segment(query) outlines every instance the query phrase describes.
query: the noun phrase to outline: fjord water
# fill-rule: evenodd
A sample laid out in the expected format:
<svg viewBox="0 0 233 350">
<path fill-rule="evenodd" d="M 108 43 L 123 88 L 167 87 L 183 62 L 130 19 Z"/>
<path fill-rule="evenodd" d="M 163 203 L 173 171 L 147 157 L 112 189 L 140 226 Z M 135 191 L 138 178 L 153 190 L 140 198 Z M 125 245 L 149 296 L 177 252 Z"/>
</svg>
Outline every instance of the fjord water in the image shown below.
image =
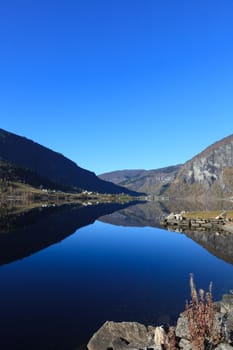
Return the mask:
<svg viewBox="0 0 233 350">
<path fill-rule="evenodd" d="M 147 225 L 141 214 L 142 205 L 138 205 L 110 214 L 123 206 L 104 205 L 84 208 L 66 207 L 62 209 L 41 209 L 38 219 L 35 213 L 22 216 L 17 224 L 2 232 L 0 239 L 0 308 L 1 312 L 0 331 L 0 349 L 23 349 L 46 350 L 53 349 L 70 350 L 81 349 L 83 344 L 87 343 L 92 334 L 107 320 L 122 321 L 137 321 L 147 324 L 173 323 L 184 308 L 185 300 L 189 298 L 189 272 L 194 273 L 197 287 L 207 289 L 210 281 L 214 283 L 213 293 L 215 299 L 220 299 L 223 294 L 233 288 L 233 265 L 213 255 L 184 234 L 167 231 L 159 227 L 153 227 L 152 222 Z M 158 218 L 154 212 L 155 226 L 158 224 Z M 141 219 L 135 214 L 140 212 Z"/>
</svg>

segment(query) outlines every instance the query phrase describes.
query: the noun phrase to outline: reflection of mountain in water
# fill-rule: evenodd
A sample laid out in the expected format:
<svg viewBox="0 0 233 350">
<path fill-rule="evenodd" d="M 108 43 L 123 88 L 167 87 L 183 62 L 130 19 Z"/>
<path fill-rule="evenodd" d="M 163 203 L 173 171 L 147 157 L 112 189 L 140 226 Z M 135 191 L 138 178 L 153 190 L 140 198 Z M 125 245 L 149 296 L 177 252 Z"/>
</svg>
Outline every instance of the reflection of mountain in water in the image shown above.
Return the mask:
<svg viewBox="0 0 233 350">
<path fill-rule="evenodd" d="M 77 229 L 92 223 L 100 216 L 108 214 L 132 204 L 118 204 L 101 204 L 84 207 L 70 205 L 66 205 L 59 207 L 50 207 L 35 209 L 15 215 L 11 215 L 1 216 L 0 235 L 0 265 L 11 262 L 15 260 L 23 258 L 32 254 L 42 249 L 60 241 L 67 237 L 76 231 Z"/>
<path fill-rule="evenodd" d="M 137 204 L 116 212 L 110 215 L 102 217 L 98 220 L 116 225 L 127 226 L 135 226 L 142 227 L 147 226 L 156 227 L 160 227 L 161 220 L 171 212 L 179 212 L 183 210 L 187 211 L 191 211 L 220 210 L 228 210 L 233 208 L 233 203 L 224 201 L 225 202 L 207 199 L 209 200 L 205 202 L 198 202 L 194 200 L 177 200 L 161 201 L 154 201 Z"/>
<path fill-rule="evenodd" d="M 161 220 L 164 214 L 164 210 L 159 202 L 147 202 L 145 203 L 141 203 L 119 211 L 115 212 L 110 215 L 99 218 L 100 221 L 106 222 L 115 225 L 128 226 L 143 227 L 145 226 L 158 227 Z"/>
<path fill-rule="evenodd" d="M 184 234 L 199 244 L 207 250 L 212 254 L 221 259 L 231 264 L 233 264 L 233 234 L 231 233 L 221 231 L 221 232 L 199 231 L 189 231 Z"/>
<path fill-rule="evenodd" d="M 138 204 L 113 213 L 110 215 L 99 218 L 101 221 L 110 223 L 115 225 L 144 227 L 142 226 L 160 227 L 160 220 L 170 212 L 179 212 L 182 210 L 190 211 L 219 210 L 228 210 L 232 209 L 232 203 L 224 202 L 217 202 L 216 200 L 212 202 L 211 201 L 198 203 L 193 201 L 178 201 L 148 202 L 144 204 Z M 196 231 L 185 231 L 184 234 L 202 246 L 212 254 L 229 263 L 233 264 L 233 235 L 226 232 Z"/>
<path fill-rule="evenodd" d="M 214 206 L 209 202 L 197 206 L 197 203 L 189 202 L 180 202 L 164 201 L 162 202 L 149 202 L 132 205 L 136 203 L 124 204 L 101 204 L 85 207 L 70 205 L 66 205 L 59 207 L 50 207 L 35 209 L 15 215 L 6 212 L 1 214 L 0 229 L 0 265 L 25 257 L 62 240 L 76 231 L 77 229 L 92 223 L 97 219 L 101 221 L 116 225 L 142 227 L 146 226 L 159 227 L 161 219 L 171 211 L 177 212 L 183 209 L 188 210 L 230 209 L 231 203 L 228 208 L 226 202 L 221 207 L 219 202 Z M 218 233 L 214 232 L 187 231 L 185 234 L 216 256 L 232 264 L 233 264 L 233 235 L 225 232 Z"/>
</svg>

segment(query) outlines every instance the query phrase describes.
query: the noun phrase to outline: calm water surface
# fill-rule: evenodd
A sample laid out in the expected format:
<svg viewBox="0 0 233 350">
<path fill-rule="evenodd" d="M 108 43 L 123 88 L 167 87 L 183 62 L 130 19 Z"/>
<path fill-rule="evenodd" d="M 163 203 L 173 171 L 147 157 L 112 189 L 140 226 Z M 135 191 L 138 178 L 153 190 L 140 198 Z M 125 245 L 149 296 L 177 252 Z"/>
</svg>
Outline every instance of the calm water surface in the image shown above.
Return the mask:
<svg viewBox="0 0 233 350">
<path fill-rule="evenodd" d="M 184 308 L 185 300 L 189 298 L 189 273 L 194 272 L 197 287 L 207 289 L 210 281 L 214 282 L 214 298 L 220 299 L 222 294 L 233 288 L 233 266 L 214 256 L 191 239 L 182 234 L 171 232 L 155 227 L 138 227 L 116 226 L 96 220 L 94 223 L 78 229 L 71 235 L 59 242 L 23 258 L 0 266 L 0 349 L 48 350 L 52 349 L 73 350 L 81 348 L 81 344 L 86 344 L 91 336 L 106 320 L 125 321 L 138 321 L 147 324 L 156 324 L 164 322 L 173 323 L 179 314 Z M 35 222 L 31 234 L 35 230 Z"/>
</svg>

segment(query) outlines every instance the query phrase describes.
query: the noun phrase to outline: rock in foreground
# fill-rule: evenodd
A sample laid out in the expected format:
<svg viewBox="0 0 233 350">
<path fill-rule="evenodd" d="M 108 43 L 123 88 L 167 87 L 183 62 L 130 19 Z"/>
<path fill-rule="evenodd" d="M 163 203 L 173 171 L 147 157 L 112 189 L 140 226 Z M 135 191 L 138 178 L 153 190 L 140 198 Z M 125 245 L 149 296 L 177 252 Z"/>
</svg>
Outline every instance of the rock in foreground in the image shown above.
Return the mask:
<svg viewBox="0 0 233 350">
<path fill-rule="evenodd" d="M 153 326 L 146 327 L 145 325 L 135 322 L 119 322 L 107 321 L 93 336 L 90 340 L 87 346 L 88 350 L 123 350 L 152 349 L 157 349 L 156 345 L 156 341 L 160 343 L 165 341 L 165 334 L 164 330 L 160 327 L 151 327 Z M 160 349 L 160 346 L 157 348 Z"/>
<path fill-rule="evenodd" d="M 167 329 L 163 326 L 156 327 L 150 326 L 146 327 L 145 325 L 135 322 L 120 322 L 106 321 L 103 325 L 91 338 L 87 346 L 88 350 L 150 350 L 173 349 L 194 350 L 192 338 L 188 324 L 187 313 L 183 312 L 178 319 L 176 328 L 172 327 Z M 233 294 L 224 294 L 222 301 L 215 303 L 215 312 L 213 316 L 213 323 L 212 332 L 204 340 L 202 349 L 228 350 L 233 349 Z"/>
</svg>

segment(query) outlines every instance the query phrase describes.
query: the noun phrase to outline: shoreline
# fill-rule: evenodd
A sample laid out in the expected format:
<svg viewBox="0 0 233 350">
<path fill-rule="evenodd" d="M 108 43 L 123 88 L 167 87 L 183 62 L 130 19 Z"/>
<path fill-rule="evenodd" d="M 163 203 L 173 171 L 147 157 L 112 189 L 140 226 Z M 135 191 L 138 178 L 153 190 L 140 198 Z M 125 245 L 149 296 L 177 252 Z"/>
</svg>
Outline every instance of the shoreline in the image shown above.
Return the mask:
<svg viewBox="0 0 233 350">
<path fill-rule="evenodd" d="M 232 212 L 230 216 L 226 211 L 220 213 L 214 217 L 212 212 L 198 212 L 195 216 L 195 213 L 187 213 L 183 211 L 179 213 L 171 213 L 163 220 L 159 223 L 164 227 L 168 229 L 177 230 L 183 230 L 185 233 L 185 230 L 197 230 L 197 231 L 201 230 L 206 231 L 210 230 L 219 231 L 225 231 L 233 234 L 233 217 Z"/>
<path fill-rule="evenodd" d="M 201 330 L 203 319 L 200 323 L 196 315 L 192 315 L 193 319 L 192 321 L 196 322 L 196 328 L 190 328 L 189 316 L 188 309 L 181 313 L 177 320 L 176 326 L 162 325 L 157 326 L 145 325 L 138 322 L 122 322 L 106 321 L 92 336 L 87 345 L 87 350 L 154 350 L 167 349 L 171 350 L 180 349 L 186 350 L 203 349 L 207 349 L 228 350 L 233 349 L 233 290 L 226 294 L 224 294 L 221 301 L 212 303 L 214 312 L 211 322 L 213 323 L 211 330 L 211 334 L 208 333 L 208 329 L 203 327 L 205 334 L 202 334 Z M 202 308 L 201 298 L 195 306 Z M 191 305 L 195 301 L 192 299 Z M 209 292 L 206 292 L 207 298 Z"/>
</svg>

